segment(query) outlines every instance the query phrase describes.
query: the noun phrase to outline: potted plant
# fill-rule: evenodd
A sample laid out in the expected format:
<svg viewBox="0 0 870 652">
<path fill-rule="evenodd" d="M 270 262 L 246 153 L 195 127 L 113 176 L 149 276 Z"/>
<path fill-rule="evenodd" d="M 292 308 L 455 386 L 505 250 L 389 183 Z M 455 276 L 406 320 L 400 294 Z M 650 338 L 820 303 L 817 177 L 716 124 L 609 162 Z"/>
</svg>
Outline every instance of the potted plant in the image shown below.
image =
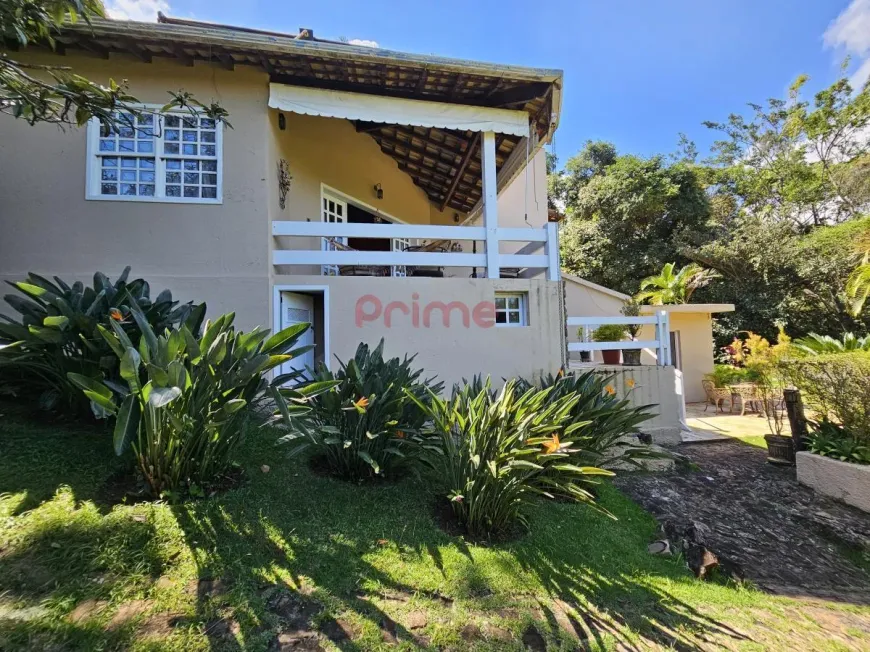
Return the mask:
<svg viewBox="0 0 870 652">
<path fill-rule="evenodd" d="M 592 334 L 593 341 L 598 342 L 618 342 L 622 341 L 626 333 L 625 326 L 619 325 L 604 325 L 598 327 Z M 604 364 L 615 365 L 620 364 L 620 350 L 606 350 L 602 351 L 602 355 Z"/>
<path fill-rule="evenodd" d="M 623 365 L 637 366 L 641 364 L 641 349 L 622 349 Z M 629 300 L 623 306 L 621 310 L 622 315 L 628 317 L 637 317 L 641 314 L 640 310 L 641 306 L 633 300 Z M 629 324 L 624 327 L 631 341 L 636 341 L 641 328 L 641 324 Z"/>
<path fill-rule="evenodd" d="M 592 351 L 580 351 L 580 363 L 588 363 L 592 361 Z M 587 333 L 585 329 L 587 327 L 582 327 L 578 329 L 577 337 L 580 342 L 588 342 Z"/>
</svg>

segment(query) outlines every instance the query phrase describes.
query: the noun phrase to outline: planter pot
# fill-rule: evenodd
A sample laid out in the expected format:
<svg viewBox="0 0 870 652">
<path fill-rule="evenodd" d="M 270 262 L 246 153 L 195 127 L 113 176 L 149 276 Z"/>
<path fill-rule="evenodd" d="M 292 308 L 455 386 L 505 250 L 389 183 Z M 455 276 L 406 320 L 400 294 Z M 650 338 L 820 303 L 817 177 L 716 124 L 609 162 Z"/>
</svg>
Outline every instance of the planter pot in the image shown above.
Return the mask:
<svg viewBox="0 0 870 652">
<path fill-rule="evenodd" d="M 774 464 L 791 466 L 795 464 L 795 453 L 791 436 L 769 434 L 764 436 L 768 450 L 768 462 Z"/>
<path fill-rule="evenodd" d="M 620 350 L 603 350 L 602 355 L 604 364 L 611 365 L 620 365 Z"/>
<path fill-rule="evenodd" d="M 641 349 L 626 349 L 622 351 L 622 357 L 624 365 L 633 366 L 639 366 L 641 363 Z"/>
<path fill-rule="evenodd" d="M 798 481 L 820 493 L 841 501 L 866 512 L 870 512 L 870 465 L 861 465 L 829 458 L 805 451 L 799 451 L 796 456 Z"/>
</svg>

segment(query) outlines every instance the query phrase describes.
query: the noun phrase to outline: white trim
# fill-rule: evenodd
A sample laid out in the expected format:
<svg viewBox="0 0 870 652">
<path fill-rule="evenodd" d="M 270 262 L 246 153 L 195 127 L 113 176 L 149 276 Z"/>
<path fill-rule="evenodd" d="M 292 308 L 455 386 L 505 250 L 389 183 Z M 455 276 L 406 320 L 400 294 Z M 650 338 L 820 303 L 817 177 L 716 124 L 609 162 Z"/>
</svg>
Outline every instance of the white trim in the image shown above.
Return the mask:
<svg viewBox="0 0 870 652">
<path fill-rule="evenodd" d="M 310 294 L 320 292 L 323 296 L 323 306 L 324 364 L 331 369 L 330 325 L 329 294 L 329 285 L 310 285 L 280 284 L 273 286 L 273 334 L 281 331 L 281 292 L 289 292 L 306 293 Z M 312 329 L 314 325 L 312 321 Z"/>
<path fill-rule="evenodd" d="M 478 132 L 496 132 L 522 137 L 529 133 L 529 114 L 525 111 L 391 97 L 343 91 L 339 91 L 270 83 L 268 104 L 269 108 L 306 115 L 433 128 L 442 128 Z"/>
<path fill-rule="evenodd" d="M 617 342 L 584 342 L 568 343 L 568 350 L 572 352 L 585 351 L 592 351 L 615 350 L 637 349 L 656 348 L 660 342 L 656 340 L 643 341 L 635 340 L 626 340 Z"/>
<path fill-rule="evenodd" d="M 484 267 L 487 263 L 486 254 L 416 251 L 394 252 L 380 251 L 306 250 L 282 249 L 272 251 L 272 265 L 310 265 L 314 266 L 333 265 L 343 266 L 345 265 L 396 266 Z M 495 269 L 512 268 L 525 268 L 546 269 L 549 263 L 547 255 L 529 255 L 499 254 L 495 261 Z M 489 278 L 500 278 L 497 275 Z"/>
<path fill-rule="evenodd" d="M 580 326 L 627 325 L 634 324 L 643 325 L 653 325 L 659 323 L 658 316 L 643 316 L 631 317 L 621 316 L 619 317 L 570 317 L 566 319 L 567 326 Z"/>
<path fill-rule="evenodd" d="M 96 117 L 89 120 L 86 126 L 86 170 L 85 201 L 94 201 L 219 205 L 223 204 L 223 138 L 225 126 L 222 122 L 215 120 L 215 157 L 196 155 L 164 155 L 163 150 L 163 133 L 167 127 L 156 123 L 166 116 L 193 117 L 189 111 L 175 109 L 164 113 L 160 111 L 162 105 L 150 104 L 139 104 L 138 106 L 154 115 L 154 152 L 149 153 L 131 152 L 103 152 L 99 151 L 100 123 Z M 155 196 L 104 195 L 99 192 L 102 166 L 100 164 L 102 157 L 127 158 L 154 158 Z M 216 161 L 216 170 L 217 180 L 215 190 L 216 198 L 190 197 L 171 197 L 157 194 L 161 190 L 165 193 L 166 179 L 166 160 L 183 160 Z M 198 114 L 195 118 L 202 119 L 202 115 Z"/>
<path fill-rule="evenodd" d="M 548 280 L 553 281 L 560 281 L 560 264 L 559 249 L 558 224 L 553 222 L 549 222 L 545 225 L 546 243 L 546 258 L 548 259 L 547 274 Z"/>
<path fill-rule="evenodd" d="M 506 306 L 504 310 L 499 310 L 496 306 L 495 313 L 497 315 L 501 312 L 507 315 L 512 312 L 519 312 L 520 321 L 517 323 L 512 323 L 507 320 L 503 323 L 494 322 L 496 327 L 505 328 L 513 328 L 529 326 L 529 317 L 528 292 L 495 291 L 494 295 L 494 299 L 504 298 L 506 302 Z M 518 309 L 511 309 L 507 307 L 507 300 L 513 298 L 518 298 Z"/>
<path fill-rule="evenodd" d="M 300 237 L 317 236 L 347 237 L 380 239 L 389 238 L 407 238 L 449 240 L 484 240 L 486 233 L 484 227 L 475 227 L 440 225 L 412 224 L 401 222 L 394 224 L 364 224 L 354 223 L 330 224 L 328 233 L 323 233 L 324 222 L 272 221 L 272 236 L 296 236 Z M 514 241 L 536 243 L 536 250 L 548 241 L 547 229 L 527 228 L 497 228 L 498 241 Z M 344 199 L 340 194 L 335 197 Z M 333 194 L 330 192 L 322 197 Z"/>
</svg>

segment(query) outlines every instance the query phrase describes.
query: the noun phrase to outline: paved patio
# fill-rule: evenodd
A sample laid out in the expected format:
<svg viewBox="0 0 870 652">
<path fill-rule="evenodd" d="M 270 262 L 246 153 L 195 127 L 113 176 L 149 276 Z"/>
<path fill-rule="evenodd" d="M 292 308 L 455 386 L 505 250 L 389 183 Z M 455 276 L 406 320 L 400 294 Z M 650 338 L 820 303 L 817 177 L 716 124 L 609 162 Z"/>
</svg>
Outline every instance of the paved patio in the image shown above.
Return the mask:
<svg viewBox="0 0 870 652">
<path fill-rule="evenodd" d="M 766 418 L 748 411 L 744 416 L 740 416 L 739 411 L 732 413 L 725 407 L 725 412 L 717 411 L 715 407 L 711 405 L 705 410 L 705 403 L 688 403 L 686 407 L 686 421 L 692 432 L 683 434 L 683 441 L 687 443 L 706 441 L 712 441 L 764 436 L 770 432 Z"/>
</svg>

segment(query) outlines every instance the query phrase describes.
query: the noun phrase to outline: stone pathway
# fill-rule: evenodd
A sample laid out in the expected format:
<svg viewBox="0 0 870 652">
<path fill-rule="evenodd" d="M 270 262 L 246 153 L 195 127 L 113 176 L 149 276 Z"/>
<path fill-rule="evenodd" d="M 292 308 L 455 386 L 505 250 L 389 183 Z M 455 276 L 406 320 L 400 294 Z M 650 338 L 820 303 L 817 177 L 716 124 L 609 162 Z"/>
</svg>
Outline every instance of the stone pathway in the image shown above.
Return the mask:
<svg viewBox="0 0 870 652">
<path fill-rule="evenodd" d="M 662 522 L 667 520 L 678 523 L 699 522 L 710 528 L 708 547 L 719 556 L 740 565 L 747 579 L 765 591 L 796 597 L 811 597 L 870 605 L 870 577 L 843 556 L 844 548 L 870 550 L 870 515 L 828 499 L 797 483 L 793 467 L 774 467 L 766 462 L 766 451 L 733 440 L 698 444 L 683 444 L 678 450 L 700 468 L 696 471 L 622 476 L 615 483 Z"/>
</svg>

